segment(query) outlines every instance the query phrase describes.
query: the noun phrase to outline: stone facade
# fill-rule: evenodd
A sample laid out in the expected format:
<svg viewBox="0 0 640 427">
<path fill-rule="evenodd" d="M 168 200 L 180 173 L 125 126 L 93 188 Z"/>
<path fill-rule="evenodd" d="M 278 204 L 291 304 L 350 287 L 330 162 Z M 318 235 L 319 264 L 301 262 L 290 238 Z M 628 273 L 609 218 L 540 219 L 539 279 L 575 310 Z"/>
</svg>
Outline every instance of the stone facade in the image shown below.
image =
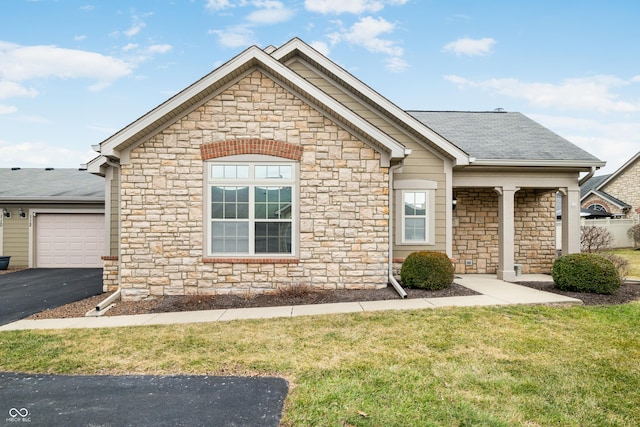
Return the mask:
<svg viewBox="0 0 640 427">
<path fill-rule="evenodd" d="M 121 211 L 120 280 L 123 298 L 130 300 L 162 295 L 268 292 L 283 286 L 303 284 L 325 289 L 374 288 L 386 286 L 388 251 L 388 168 L 381 167 L 379 154 L 261 73 L 255 71 L 130 152 L 130 163 L 121 165 Z M 229 259 L 208 257 L 205 252 L 203 220 L 204 215 L 206 159 L 218 156 L 208 154 L 214 147 L 233 150 L 241 140 L 254 143 L 258 154 L 269 154 L 270 147 L 300 146 L 299 205 L 299 252 L 294 259 Z"/>
<path fill-rule="evenodd" d="M 456 261 L 456 273 L 465 274 L 477 273 L 482 274 L 493 274 L 497 273 L 499 220 L 498 215 L 498 195 L 493 189 L 475 188 L 455 189 L 457 207 L 454 213 L 453 242 L 453 257 Z M 515 195 L 514 223 L 515 227 L 514 246 L 514 262 L 522 265 L 522 274 L 541 273 L 550 273 L 555 256 L 555 192 L 538 193 L 535 189 L 520 189 Z"/>
<path fill-rule="evenodd" d="M 119 276 L 118 262 L 119 258 L 116 256 L 102 256 L 103 266 L 103 292 L 109 292 L 114 291 L 118 289 L 118 274 Z"/>
</svg>

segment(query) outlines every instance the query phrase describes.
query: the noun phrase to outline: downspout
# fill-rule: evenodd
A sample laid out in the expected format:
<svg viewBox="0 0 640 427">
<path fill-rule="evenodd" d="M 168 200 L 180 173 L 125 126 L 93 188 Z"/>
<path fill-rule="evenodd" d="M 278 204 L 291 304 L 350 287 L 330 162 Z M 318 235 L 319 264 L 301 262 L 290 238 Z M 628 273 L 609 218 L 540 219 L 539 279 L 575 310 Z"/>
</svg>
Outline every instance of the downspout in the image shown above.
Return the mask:
<svg viewBox="0 0 640 427">
<path fill-rule="evenodd" d="M 392 285 L 402 299 L 407 298 L 407 294 L 405 291 L 395 278 L 393 274 L 393 217 L 394 207 L 393 192 L 394 194 L 393 183 L 394 172 L 402 166 L 402 162 L 389 168 L 389 239 L 388 237 L 389 246 L 388 255 L 389 253 L 388 264 L 388 275 L 389 283 Z"/>
<path fill-rule="evenodd" d="M 114 293 L 101 302 L 96 305 L 95 309 L 86 314 L 89 316 L 100 316 L 115 302 L 121 300 L 121 282 L 120 273 L 121 269 L 120 250 L 119 246 L 121 229 L 120 228 L 120 217 L 119 219 L 121 208 L 121 192 L 118 190 L 118 264 L 118 287 Z M 107 159 L 106 164 L 117 171 L 118 189 L 121 189 L 121 183 L 120 164 Z"/>
<path fill-rule="evenodd" d="M 581 186 L 594 175 L 598 167 L 592 166 L 589 173 L 584 177 L 579 180 L 578 185 Z"/>
</svg>

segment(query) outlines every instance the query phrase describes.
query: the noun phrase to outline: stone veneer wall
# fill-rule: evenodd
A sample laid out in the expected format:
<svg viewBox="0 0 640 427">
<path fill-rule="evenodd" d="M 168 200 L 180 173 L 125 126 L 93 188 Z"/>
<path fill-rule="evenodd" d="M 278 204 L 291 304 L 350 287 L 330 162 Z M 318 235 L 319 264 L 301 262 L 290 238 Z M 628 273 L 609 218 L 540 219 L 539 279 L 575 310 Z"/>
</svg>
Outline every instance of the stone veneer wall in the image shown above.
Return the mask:
<svg viewBox="0 0 640 427">
<path fill-rule="evenodd" d="M 118 282 L 119 262 L 117 256 L 102 256 L 103 266 L 103 291 L 108 292 L 117 290 L 118 286 Z"/>
<path fill-rule="evenodd" d="M 121 216 L 121 265 L 120 276 L 123 299 L 133 300 L 155 295 L 166 295 L 267 292 L 282 286 L 303 284 L 325 289 L 376 288 L 387 284 L 388 234 L 388 168 L 381 167 L 379 154 L 258 71 L 254 72 L 165 130 L 131 151 L 129 165 L 122 165 Z M 233 260 L 209 259 L 204 252 L 203 214 L 205 164 L 201 156 L 201 146 L 223 141 L 247 140 L 263 141 L 267 144 L 279 141 L 301 146 L 300 179 L 299 256 L 294 260 Z"/>
<path fill-rule="evenodd" d="M 456 261 L 456 273 L 465 274 L 495 274 L 498 261 L 498 233 L 499 229 L 498 208 L 498 194 L 492 189 L 476 188 L 454 189 L 457 200 L 457 208 L 454 212 L 453 243 L 453 257 Z M 550 273 L 555 256 L 555 192 L 548 192 L 540 194 L 534 189 L 522 189 L 515 193 L 515 203 L 514 222 L 515 226 L 514 247 L 514 263 L 522 265 L 522 273 Z M 465 265 L 465 260 L 472 260 L 472 266 Z"/>
</svg>

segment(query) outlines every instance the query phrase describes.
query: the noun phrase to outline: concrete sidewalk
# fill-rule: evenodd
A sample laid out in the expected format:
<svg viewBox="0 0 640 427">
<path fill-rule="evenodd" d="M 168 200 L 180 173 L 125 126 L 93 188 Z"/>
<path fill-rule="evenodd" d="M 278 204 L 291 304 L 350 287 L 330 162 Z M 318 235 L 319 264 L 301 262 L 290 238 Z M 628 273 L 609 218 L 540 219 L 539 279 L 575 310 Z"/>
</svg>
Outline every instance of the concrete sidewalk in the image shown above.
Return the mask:
<svg viewBox="0 0 640 427">
<path fill-rule="evenodd" d="M 34 320 L 20 320 L 0 327 L 0 331 L 38 329 L 95 328 L 208 322 L 225 321 L 244 319 L 257 319 L 343 313 L 422 309 L 452 306 L 490 306 L 524 304 L 541 304 L 558 303 L 581 304 L 580 300 L 498 280 L 494 275 L 457 275 L 454 282 L 482 294 L 469 296 L 411 299 L 395 299 L 391 300 L 270 307 L 210 310 L 133 315 Z M 523 275 L 518 278 L 519 281 L 552 281 L 549 275 Z"/>
</svg>

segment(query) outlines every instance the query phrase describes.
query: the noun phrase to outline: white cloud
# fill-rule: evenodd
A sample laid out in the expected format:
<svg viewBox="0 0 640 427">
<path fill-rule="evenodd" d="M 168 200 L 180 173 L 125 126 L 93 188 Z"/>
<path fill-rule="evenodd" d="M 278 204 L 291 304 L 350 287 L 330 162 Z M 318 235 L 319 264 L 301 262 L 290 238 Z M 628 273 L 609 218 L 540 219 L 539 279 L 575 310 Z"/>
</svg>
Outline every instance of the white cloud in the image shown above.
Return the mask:
<svg viewBox="0 0 640 427">
<path fill-rule="evenodd" d="M 531 83 L 521 82 L 516 79 L 494 79 L 479 81 L 474 81 L 453 75 L 444 76 L 444 79 L 458 85 L 461 89 L 472 88 L 478 89 L 495 94 L 528 101 L 531 105 L 539 107 L 552 107 L 569 110 L 588 110 L 603 113 L 613 112 L 618 113 L 627 113 L 640 111 L 640 104 L 637 100 L 632 102 L 618 99 L 619 95 L 612 92 L 616 88 L 628 85 L 632 81 L 626 81 L 614 76 L 607 76 L 601 75 L 585 78 L 566 79 L 559 84 L 544 83 L 536 82 Z"/>
<path fill-rule="evenodd" d="M 54 78 L 67 79 L 84 78 L 96 80 L 97 84 L 91 86 L 93 91 L 107 86 L 116 79 L 129 75 L 132 71 L 131 65 L 122 60 L 109 56 L 105 56 L 97 53 L 79 50 L 61 48 L 54 46 L 24 46 L 2 42 L 0 42 L 0 79 L 11 82 L 21 82 L 39 78 Z"/>
<path fill-rule="evenodd" d="M 316 41 L 310 43 L 311 46 L 323 55 L 327 56 L 330 54 L 330 50 L 329 46 L 325 43 L 320 41 Z"/>
<path fill-rule="evenodd" d="M 74 41 L 83 41 L 88 37 L 85 35 L 78 35 L 74 36 Z"/>
<path fill-rule="evenodd" d="M 238 26 L 222 30 L 209 30 L 209 34 L 215 35 L 218 37 L 218 41 L 222 46 L 231 48 L 246 47 L 255 43 L 254 38 L 254 33 L 248 28 L 242 26 Z"/>
<path fill-rule="evenodd" d="M 132 37 L 138 34 L 142 29 L 146 27 L 146 23 L 145 23 L 134 17 L 134 21 L 129 29 L 125 30 L 124 34 L 129 37 Z"/>
<path fill-rule="evenodd" d="M 392 33 L 395 29 L 395 24 L 388 22 L 384 18 L 367 16 L 359 19 L 350 29 L 332 33 L 327 36 L 332 46 L 342 42 L 346 42 L 350 44 L 362 47 L 372 53 L 381 53 L 388 56 L 385 60 L 387 70 L 395 72 L 399 72 L 408 68 L 406 61 L 402 58 L 404 51 L 395 41 L 381 37 L 383 34 Z M 338 25 L 342 25 L 339 21 Z"/>
<path fill-rule="evenodd" d="M 463 38 L 446 44 L 443 48 L 443 52 L 451 52 L 459 56 L 463 55 L 472 56 L 482 56 L 490 54 L 493 46 L 497 42 L 492 38 L 472 39 L 468 38 Z"/>
<path fill-rule="evenodd" d="M 390 57 L 385 60 L 386 64 L 386 69 L 392 72 L 398 73 L 404 71 L 410 67 L 408 63 L 404 59 L 400 57 Z"/>
<path fill-rule="evenodd" d="M 629 121 L 617 121 L 609 122 L 601 121 L 599 117 L 593 118 L 585 118 L 561 116 L 542 114 L 529 114 L 527 115 L 602 160 L 607 161 L 607 166 L 596 174 L 601 175 L 614 172 L 633 156 L 640 151 L 640 121 L 635 120 Z"/>
<path fill-rule="evenodd" d="M 122 51 L 126 52 L 134 50 L 138 48 L 139 46 L 138 44 L 134 43 L 128 43 L 128 44 L 122 47 Z"/>
<path fill-rule="evenodd" d="M 9 114 L 17 112 L 19 110 L 14 106 L 9 106 L 0 104 L 0 115 L 5 114 Z"/>
<path fill-rule="evenodd" d="M 270 1 L 263 4 L 264 8 L 255 11 L 249 14 L 246 19 L 249 23 L 257 25 L 270 25 L 288 21 L 294 14 L 293 10 L 284 7 L 282 3 L 275 1 Z"/>
<path fill-rule="evenodd" d="M 81 164 L 86 162 L 95 156 L 96 154 L 87 149 L 80 151 L 75 151 L 59 146 L 52 146 L 42 142 L 33 142 L 11 143 L 0 140 L 0 167 L 38 167 L 53 166 L 63 168 L 67 167 L 76 168 Z"/>
<path fill-rule="evenodd" d="M 234 7 L 234 4 L 228 0 L 208 0 L 206 5 L 204 6 L 208 9 L 215 10 L 222 10 L 227 8 Z"/>
<path fill-rule="evenodd" d="M 0 99 L 6 98 L 21 97 L 30 97 L 32 98 L 38 95 L 38 92 L 34 89 L 29 89 L 15 82 L 3 80 L 0 80 Z"/>
<path fill-rule="evenodd" d="M 257 8 L 244 17 L 244 22 L 238 25 L 222 29 L 212 29 L 207 33 L 217 36 L 219 43 L 223 46 L 232 48 L 243 47 L 250 45 L 255 44 L 254 28 L 261 26 L 279 24 L 288 21 L 293 17 L 295 13 L 293 9 L 288 7 L 280 1 L 270 0 L 239 1 L 234 3 L 229 1 L 209 1 L 207 7 L 213 10 L 220 10 L 235 7 L 249 7 Z"/>
<path fill-rule="evenodd" d="M 163 54 L 168 52 L 172 50 L 172 46 L 168 44 L 154 44 L 156 45 L 151 45 L 146 48 L 146 52 L 153 54 Z"/>
<path fill-rule="evenodd" d="M 307 11 L 325 14 L 335 14 L 350 13 L 354 14 L 371 13 L 377 12 L 383 9 L 385 2 L 377 0 L 305 0 L 305 7 Z"/>
</svg>

